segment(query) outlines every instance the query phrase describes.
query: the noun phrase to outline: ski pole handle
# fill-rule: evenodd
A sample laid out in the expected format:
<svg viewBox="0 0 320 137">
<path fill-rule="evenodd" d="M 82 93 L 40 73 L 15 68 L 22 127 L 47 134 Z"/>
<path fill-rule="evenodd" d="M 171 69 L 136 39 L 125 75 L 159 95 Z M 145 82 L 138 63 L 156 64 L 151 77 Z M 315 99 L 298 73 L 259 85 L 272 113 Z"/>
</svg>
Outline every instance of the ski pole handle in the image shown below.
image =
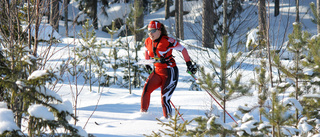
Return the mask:
<svg viewBox="0 0 320 137">
<path fill-rule="evenodd" d="M 193 75 L 191 71 L 187 71 L 187 73 L 191 75 L 196 81 L 197 79 L 194 75 L 194 73 Z"/>
</svg>

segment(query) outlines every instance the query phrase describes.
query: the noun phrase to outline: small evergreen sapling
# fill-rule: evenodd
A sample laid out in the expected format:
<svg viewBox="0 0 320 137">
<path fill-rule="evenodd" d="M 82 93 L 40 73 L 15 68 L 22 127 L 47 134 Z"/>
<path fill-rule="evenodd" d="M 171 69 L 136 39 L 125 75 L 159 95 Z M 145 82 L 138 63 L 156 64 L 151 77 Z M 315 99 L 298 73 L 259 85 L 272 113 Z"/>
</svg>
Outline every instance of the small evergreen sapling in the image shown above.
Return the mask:
<svg viewBox="0 0 320 137">
<path fill-rule="evenodd" d="M 257 74 L 257 78 L 256 79 L 252 79 L 250 80 L 251 84 L 256 86 L 258 90 L 258 98 L 259 116 L 259 120 L 261 123 L 262 119 L 262 108 L 265 107 L 264 105 L 268 97 L 268 91 L 267 93 L 269 86 L 268 88 L 268 84 L 270 80 L 270 78 L 266 76 L 266 62 L 265 60 L 261 60 L 261 62 L 260 67 L 255 68 L 255 73 Z"/>
<path fill-rule="evenodd" d="M 311 77 L 307 75 L 306 76 L 304 67 L 302 64 L 302 60 L 306 58 L 305 52 L 306 54 L 307 50 L 307 45 L 309 37 L 310 37 L 308 32 L 304 31 L 304 33 L 301 29 L 301 24 L 295 22 L 294 24 L 293 22 L 293 27 L 294 29 L 292 34 L 289 34 L 288 48 L 287 48 L 290 53 L 293 53 L 293 58 L 292 63 L 288 64 L 288 66 L 285 66 L 281 64 L 280 56 L 279 55 L 275 55 L 273 60 L 274 66 L 278 67 L 278 68 L 283 74 L 283 75 L 288 83 L 295 89 L 294 92 L 291 92 L 291 96 L 295 97 L 296 100 L 299 100 L 302 95 L 305 94 L 308 88 L 306 83 L 310 78 Z M 298 110 L 296 110 L 295 121 L 294 121 L 297 126 L 300 117 L 299 116 Z"/>
<path fill-rule="evenodd" d="M 168 127 L 164 130 L 159 130 L 160 133 L 155 133 L 153 130 L 153 135 L 150 135 L 154 137 L 161 136 L 162 133 L 164 136 L 177 137 L 183 136 L 186 135 L 187 131 L 187 125 L 189 125 L 192 121 L 192 120 L 190 121 L 186 120 L 182 123 L 178 122 L 182 119 L 180 117 L 183 115 L 179 115 L 179 110 L 178 108 L 175 112 L 175 115 L 171 117 L 167 120 L 169 120 L 168 122 L 164 122 L 157 118 L 156 118 L 159 122 L 158 124 L 162 126 Z M 145 136 L 147 136 L 146 134 Z"/>
<path fill-rule="evenodd" d="M 223 115 L 215 105 L 213 105 L 212 108 L 212 113 L 207 115 L 207 117 L 202 117 L 202 116 L 194 118 L 193 120 L 196 122 L 197 122 L 197 127 L 190 129 L 187 134 L 189 136 L 195 136 L 199 137 L 208 136 L 214 136 L 221 135 L 222 133 L 222 132 L 229 136 L 236 135 L 232 127 L 227 124 L 224 123 L 222 115 Z"/>
</svg>

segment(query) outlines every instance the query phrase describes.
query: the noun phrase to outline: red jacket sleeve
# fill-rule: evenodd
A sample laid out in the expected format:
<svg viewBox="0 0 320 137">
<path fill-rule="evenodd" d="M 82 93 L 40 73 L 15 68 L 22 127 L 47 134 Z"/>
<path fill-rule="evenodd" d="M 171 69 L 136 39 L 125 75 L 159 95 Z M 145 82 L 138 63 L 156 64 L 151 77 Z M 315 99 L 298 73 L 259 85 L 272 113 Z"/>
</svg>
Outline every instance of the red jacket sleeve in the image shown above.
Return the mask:
<svg viewBox="0 0 320 137">
<path fill-rule="evenodd" d="M 187 50 L 186 49 L 185 47 L 182 51 L 182 52 L 184 59 L 186 62 L 190 61 L 190 57 Z"/>
</svg>

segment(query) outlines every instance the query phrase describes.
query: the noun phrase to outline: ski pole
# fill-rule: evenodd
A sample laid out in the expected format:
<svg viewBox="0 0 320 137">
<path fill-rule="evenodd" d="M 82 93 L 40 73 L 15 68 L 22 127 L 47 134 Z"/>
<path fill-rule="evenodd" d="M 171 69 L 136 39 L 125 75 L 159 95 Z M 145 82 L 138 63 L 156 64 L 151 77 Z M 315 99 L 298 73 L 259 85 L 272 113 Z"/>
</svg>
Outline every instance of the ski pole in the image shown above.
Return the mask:
<svg viewBox="0 0 320 137">
<path fill-rule="evenodd" d="M 210 98 L 214 99 L 217 104 L 230 116 L 230 119 L 231 117 L 233 121 L 237 124 L 238 124 L 234 119 L 227 111 L 218 101 L 214 98 L 212 94 L 210 94 L 205 88 L 204 90 L 212 97 Z M 189 71 L 186 71 L 196 80 L 197 80 L 193 74 Z"/>
<path fill-rule="evenodd" d="M 170 102 L 174 108 L 178 113 L 182 120 L 185 121 L 182 116 L 179 112 L 174 105 L 170 99 Z"/>
</svg>

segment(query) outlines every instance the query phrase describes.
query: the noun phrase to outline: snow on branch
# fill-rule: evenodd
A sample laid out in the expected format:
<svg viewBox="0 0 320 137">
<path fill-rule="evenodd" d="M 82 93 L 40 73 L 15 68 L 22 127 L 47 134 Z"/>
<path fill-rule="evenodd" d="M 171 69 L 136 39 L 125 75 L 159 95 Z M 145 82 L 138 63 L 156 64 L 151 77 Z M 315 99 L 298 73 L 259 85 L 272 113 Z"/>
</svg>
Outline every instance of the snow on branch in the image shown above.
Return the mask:
<svg viewBox="0 0 320 137">
<path fill-rule="evenodd" d="M 48 108 L 42 105 L 38 104 L 35 104 L 31 105 L 28 109 L 28 113 L 32 116 L 37 117 L 35 118 L 40 118 L 46 120 L 54 120 L 54 116 L 53 113 L 48 110 Z"/>
<path fill-rule="evenodd" d="M 12 110 L 5 108 L 0 108 L 0 134 L 4 133 L 5 131 L 9 131 L 20 130 L 14 121 L 13 113 Z"/>
<path fill-rule="evenodd" d="M 37 78 L 47 75 L 48 74 L 49 74 L 47 70 L 37 70 L 33 72 L 28 78 L 28 80 L 38 79 Z"/>
<path fill-rule="evenodd" d="M 63 101 L 61 97 L 59 96 L 61 95 L 59 95 L 55 92 L 49 89 L 44 86 L 40 86 L 40 88 L 38 87 L 36 87 L 37 92 L 41 93 L 47 96 L 55 98 L 57 100 L 61 101 L 62 102 Z"/>
<path fill-rule="evenodd" d="M 294 98 L 284 98 L 282 101 L 284 105 L 289 105 L 287 104 L 292 103 L 294 107 L 300 111 L 301 113 L 303 111 L 303 107 L 301 105 L 299 101 Z"/>
</svg>

